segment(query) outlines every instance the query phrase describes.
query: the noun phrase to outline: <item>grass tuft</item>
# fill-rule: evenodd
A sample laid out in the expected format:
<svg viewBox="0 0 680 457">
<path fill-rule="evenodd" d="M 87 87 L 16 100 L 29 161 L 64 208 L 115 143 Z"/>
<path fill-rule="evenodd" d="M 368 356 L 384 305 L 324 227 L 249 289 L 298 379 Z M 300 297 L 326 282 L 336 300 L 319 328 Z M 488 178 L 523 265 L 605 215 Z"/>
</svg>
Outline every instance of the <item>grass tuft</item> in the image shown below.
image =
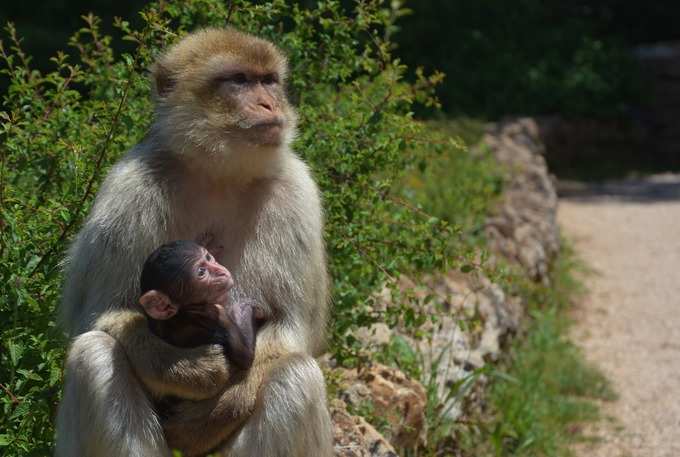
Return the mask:
<svg viewBox="0 0 680 457">
<path fill-rule="evenodd" d="M 586 361 L 580 349 L 568 339 L 571 322 L 567 312 L 569 305 L 584 292 L 574 275 L 581 267 L 570 248 L 566 246 L 554 266 L 551 287 L 522 284 L 529 298 L 530 321 L 525 336 L 512 343 L 506 363 L 505 376 L 493 378 L 489 396 L 492 413 L 491 418 L 481 426 L 480 433 L 473 446 L 476 455 L 515 456 L 571 456 L 570 444 L 587 439 L 583 432 L 583 424 L 601 419 L 595 399 L 609 401 L 616 399 L 616 395 L 608 381 L 598 369 Z"/>
</svg>

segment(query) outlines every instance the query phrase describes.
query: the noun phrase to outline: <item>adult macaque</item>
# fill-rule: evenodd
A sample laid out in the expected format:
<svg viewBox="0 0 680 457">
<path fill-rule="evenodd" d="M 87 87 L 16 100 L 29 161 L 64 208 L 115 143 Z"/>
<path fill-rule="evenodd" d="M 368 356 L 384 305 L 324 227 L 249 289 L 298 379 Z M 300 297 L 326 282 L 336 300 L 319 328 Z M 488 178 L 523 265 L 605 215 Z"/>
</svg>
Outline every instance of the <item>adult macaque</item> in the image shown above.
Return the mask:
<svg viewBox="0 0 680 457">
<path fill-rule="evenodd" d="M 328 290 L 319 193 L 309 171 L 288 146 L 295 133 L 296 116 L 285 95 L 286 60 L 272 43 L 230 29 L 206 29 L 187 36 L 159 58 L 152 71 L 156 98 L 155 119 L 148 135 L 111 169 L 101 188 L 88 219 L 70 248 L 61 314 L 63 324 L 74 338 L 67 361 L 65 390 L 57 422 L 57 456 L 167 456 L 172 446 L 200 455 L 217 446 L 221 454 L 232 456 L 330 456 L 332 452 L 331 424 L 326 406 L 324 378 L 313 356 L 323 350 L 328 304 Z M 253 298 L 269 319 L 258 333 L 253 366 L 238 383 L 234 379 L 219 345 L 178 348 L 153 335 L 145 322 L 123 319 L 100 326 L 118 337 L 92 327 L 105 311 L 135 309 L 138 294 L 141 263 L 155 247 L 175 239 L 209 240 L 209 248 L 238 281 L 228 294 L 231 304 Z M 153 392 L 196 400 L 178 403 L 175 415 L 161 423 L 143 386 L 153 386 Z M 202 442 L 212 431 L 233 428 L 235 416 L 248 418 L 225 443 Z M 146 348 L 127 355 L 124 346 Z"/>
</svg>

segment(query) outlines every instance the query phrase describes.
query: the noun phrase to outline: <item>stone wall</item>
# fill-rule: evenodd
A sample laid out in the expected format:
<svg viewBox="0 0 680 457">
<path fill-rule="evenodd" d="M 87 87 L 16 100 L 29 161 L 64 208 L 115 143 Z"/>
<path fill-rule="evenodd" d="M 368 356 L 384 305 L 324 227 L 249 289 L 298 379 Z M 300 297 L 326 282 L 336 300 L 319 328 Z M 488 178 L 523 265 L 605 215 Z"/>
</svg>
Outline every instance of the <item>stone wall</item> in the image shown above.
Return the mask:
<svg viewBox="0 0 680 457">
<path fill-rule="evenodd" d="M 355 336 L 366 343 L 368 350 L 377 350 L 397 334 L 420 353 L 426 377 L 435 388 L 439 402 L 437 413 L 456 421 L 482 403 L 486 378 L 478 373 L 478 369 L 500 357 L 507 339 L 517 331 L 522 317 L 522 304 L 518 298 L 509 296 L 497 285 L 480 273 L 464 274 L 456 270 L 441 275 L 424 277 L 418 285 L 406 277 L 399 278 L 398 287 L 412 292 L 416 306 L 424 306 L 427 313 L 437 313 L 438 319 L 426 328 L 432 338 L 415 340 L 410 337 L 406 329 L 390 329 L 382 323 L 361 331 Z M 556 221 L 557 197 L 543 157 L 544 150 L 537 125 L 532 119 L 524 118 L 500 123 L 490 128 L 480 147 L 490 151 L 507 172 L 503 196 L 487 220 L 486 231 L 490 245 L 496 254 L 517 263 L 535 280 L 547 282 L 550 263 L 559 250 L 559 236 Z M 335 456 L 340 457 L 395 457 L 399 448 L 410 448 L 423 443 L 427 435 L 425 413 L 427 399 L 425 388 L 396 369 L 373 363 L 358 370 L 334 369 L 334 375 L 340 379 L 338 397 L 331 401 L 331 410 L 335 428 Z M 384 425 L 384 436 L 362 418 L 346 412 L 349 405 L 355 411 L 365 404 L 373 405 L 371 415 Z M 385 290 L 378 297 L 383 306 L 389 306 L 390 294 Z M 433 295 L 436 300 L 426 301 L 426 297 Z M 453 385 L 461 386 L 452 392 Z"/>
<path fill-rule="evenodd" d="M 487 222 L 486 233 L 492 250 L 520 264 L 532 279 L 547 283 L 550 264 L 553 257 L 559 252 L 560 244 L 559 232 L 556 220 L 557 210 L 557 196 L 553 179 L 549 174 L 544 156 L 545 150 L 538 123 L 533 118 L 520 118 L 499 123 L 490 128 L 483 140 L 483 144 L 490 149 L 497 161 L 506 169 L 507 173 L 503 196 L 500 203 Z"/>
</svg>

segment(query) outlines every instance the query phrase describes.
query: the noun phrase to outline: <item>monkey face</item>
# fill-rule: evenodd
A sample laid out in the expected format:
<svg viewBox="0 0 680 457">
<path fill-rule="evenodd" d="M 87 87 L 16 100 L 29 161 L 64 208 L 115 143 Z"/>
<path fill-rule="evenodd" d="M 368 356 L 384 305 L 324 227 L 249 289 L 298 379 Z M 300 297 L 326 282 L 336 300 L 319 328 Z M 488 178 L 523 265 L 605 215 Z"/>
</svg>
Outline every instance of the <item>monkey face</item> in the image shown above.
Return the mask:
<svg viewBox="0 0 680 457">
<path fill-rule="evenodd" d="M 164 245 L 155 250 L 145 262 L 140 280 L 141 293 L 140 304 L 151 318 L 162 320 L 172 318 L 180 309 L 198 314 L 204 313 L 205 304 L 227 303 L 229 290 L 235 285 L 231 273 L 223 266 L 203 247 L 191 241 L 179 240 Z M 197 305 L 190 310 L 191 305 Z"/>
<path fill-rule="evenodd" d="M 227 268 L 218 263 L 214 257 L 205 248 L 200 247 L 201 252 L 187 267 L 189 270 L 188 275 L 190 284 L 188 289 L 191 291 L 193 296 L 186 298 L 187 302 L 201 303 L 225 303 L 228 291 L 234 286 L 233 277 Z"/>
<path fill-rule="evenodd" d="M 290 140 L 295 128 L 296 116 L 286 97 L 284 84 L 287 73 L 287 61 L 273 43 L 228 28 L 224 29 L 207 29 L 197 33 L 182 41 L 161 57 L 153 68 L 159 123 L 166 131 L 166 135 L 178 144 L 184 144 L 188 140 L 195 145 L 202 146 L 212 153 L 218 152 L 227 153 L 244 150 L 244 146 L 275 148 Z"/>
<path fill-rule="evenodd" d="M 283 133 L 287 120 L 286 112 L 288 108 L 285 96 L 278 73 L 267 68 L 259 68 L 241 63 L 222 66 L 209 90 L 215 90 L 214 102 L 218 103 L 223 112 L 224 130 L 230 132 L 236 139 L 255 144 L 278 146 L 283 140 Z"/>
</svg>

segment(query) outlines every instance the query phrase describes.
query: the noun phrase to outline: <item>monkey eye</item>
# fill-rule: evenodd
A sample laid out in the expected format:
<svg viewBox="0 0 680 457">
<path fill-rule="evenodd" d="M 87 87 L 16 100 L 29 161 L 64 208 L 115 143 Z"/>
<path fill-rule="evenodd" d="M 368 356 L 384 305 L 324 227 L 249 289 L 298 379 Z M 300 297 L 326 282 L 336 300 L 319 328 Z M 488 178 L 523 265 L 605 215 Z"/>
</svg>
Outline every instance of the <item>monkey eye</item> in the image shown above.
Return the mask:
<svg viewBox="0 0 680 457">
<path fill-rule="evenodd" d="M 273 84 L 278 83 L 278 78 L 276 74 L 270 73 L 271 74 L 267 74 L 262 77 L 262 83 L 265 84 Z"/>
<path fill-rule="evenodd" d="M 235 73 L 228 79 L 232 82 L 238 84 L 243 84 L 247 83 L 247 76 L 243 73 Z"/>
<path fill-rule="evenodd" d="M 197 271 L 197 274 L 199 278 L 203 278 L 206 274 L 207 273 L 207 269 L 204 267 L 199 267 Z"/>
<path fill-rule="evenodd" d="M 219 76 L 216 79 L 216 81 L 221 82 L 226 82 L 235 84 L 239 85 L 246 84 L 248 81 L 247 75 L 241 71 L 237 73 L 230 73 Z"/>
<path fill-rule="evenodd" d="M 206 253 L 205 259 L 210 262 L 212 259 L 212 255 L 210 253 Z"/>
</svg>

